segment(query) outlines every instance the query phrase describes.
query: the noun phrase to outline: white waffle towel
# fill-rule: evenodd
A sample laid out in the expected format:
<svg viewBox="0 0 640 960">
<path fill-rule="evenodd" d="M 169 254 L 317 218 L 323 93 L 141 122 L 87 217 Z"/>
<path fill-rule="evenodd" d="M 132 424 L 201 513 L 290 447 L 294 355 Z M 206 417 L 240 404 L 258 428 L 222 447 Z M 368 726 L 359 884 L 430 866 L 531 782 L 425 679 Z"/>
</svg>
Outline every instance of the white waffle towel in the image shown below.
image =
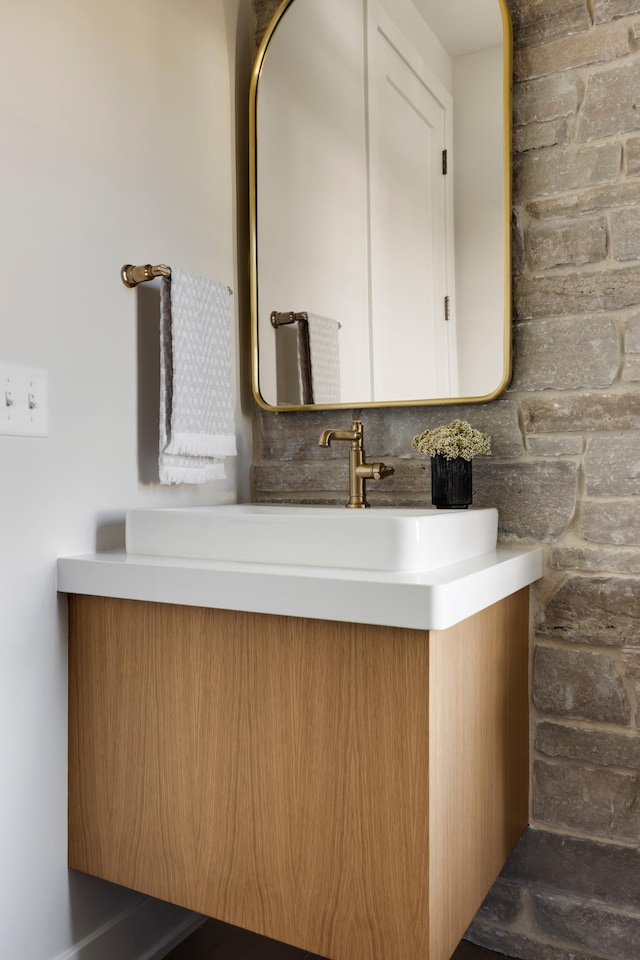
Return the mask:
<svg viewBox="0 0 640 960">
<path fill-rule="evenodd" d="M 200 483 L 225 477 L 223 457 L 236 455 L 235 431 L 231 377 L 231 347 L 229 291 L 226 285 L 173 267 L 171 279 L 163 279 L 161 285 L 160 351 L 161 355 L 159 476 L 161 484 Z"/>
<path fill-rule="evenodd" d="M 308 342 L 304 344 L 304 338 L 299 337 L 299 376 L 302 395 L 310 398 L 302 401 L 318 404 L 341 403 L 341 391 L 339 334 L 340 324 L 335 320 L 315 314 L 308 313 Z M 305 361 L 305 354 L 308 349 L 308 365 Z"/>
</svg>

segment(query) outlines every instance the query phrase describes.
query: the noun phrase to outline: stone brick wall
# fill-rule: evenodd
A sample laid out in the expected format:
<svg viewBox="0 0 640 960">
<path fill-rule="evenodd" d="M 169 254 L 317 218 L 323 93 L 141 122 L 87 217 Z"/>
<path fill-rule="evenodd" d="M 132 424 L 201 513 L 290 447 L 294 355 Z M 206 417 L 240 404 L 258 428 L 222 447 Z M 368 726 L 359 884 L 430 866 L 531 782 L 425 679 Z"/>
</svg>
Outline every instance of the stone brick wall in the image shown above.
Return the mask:
<svg viewBox="0 0 640 960">
<path fill-rule="evenodd" d="M 503 541 L 543 543 L 546 556 L 546 576 L 533 592 L 531 688 L 532 750 L 531 826 L 468 933 L 468 938 L 523 960 L 634 960 L 640 951 L 640 501 L 640 0 L 511 0 L 514 35 L 514 379 L 503 398 L 477 407 L 363 409 L 367 451 L 397 468 L 393 477 L 369 487 L 373 503 L 430 504 L 428 462 L 412 456 L 411 436 L 459 415 L 493 436 L 494 456 L 474 464 L 475 503 L 499 506 Z M 268 414 L 255 409 L 253 488 L 256 500 L 341 503 L 347 483 L 346 457 L 339 445 L 328 450 L 316 446 L 321 428 L 348 423 L 351 413 Z M 254 0 L 264 26 L 276 0 Z"/>
</svg>

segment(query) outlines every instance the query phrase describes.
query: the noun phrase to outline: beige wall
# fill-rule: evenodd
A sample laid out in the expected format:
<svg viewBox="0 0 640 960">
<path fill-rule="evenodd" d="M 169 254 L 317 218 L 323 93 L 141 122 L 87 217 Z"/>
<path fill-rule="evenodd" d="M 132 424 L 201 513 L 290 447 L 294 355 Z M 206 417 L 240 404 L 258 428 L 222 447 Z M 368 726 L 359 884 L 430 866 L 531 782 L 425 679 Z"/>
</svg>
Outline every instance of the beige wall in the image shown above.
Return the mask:
<svg viewBox="0 0 640 960">
<path fill-rule="evenodd" d="M 83 937 L 82 959 L 101 955 L 136 960 L 184 921 L 185 913 L 77 876 L 68 882 L 66 859 L 66 604 L 56 598 L 55 557 L 120 544 L 124 512 L 127 507 L 233 501 L 241 493 L 250 436 L 236 394 L 240 460 L 230 464 L 228 480 L 199 488 L 161 488 L 150 480 L 149 464 L 138 465 L 138 451 L 154 444 L 155 423 L 138 423 L 138 380 L 150 376 L 150 359 L 138 356 L 137 294 L 121 285 L 119 271 L 122 262 L 165 262 L 217 277 L 234 287 L 234 332 L 243 298 L 244 260 L 238 269 L 235 131 L 236 66 L 240 71 L 239 95 L 247 87 L 253 25 L 248 2 L 198 0 L 91 3 L 0 0 L 0 126 L 0 274 L 2 278 L 0 361 L 46 367 L 50 376 L 50 426 L 48 439 L 0 438 L 0 956 L 20 960 L 72 959 Z M 145 331 L 158 325 L 152 308 L 144 319 Z M 243 170 L 237 195 L 246 206 Z"/>
</svg>

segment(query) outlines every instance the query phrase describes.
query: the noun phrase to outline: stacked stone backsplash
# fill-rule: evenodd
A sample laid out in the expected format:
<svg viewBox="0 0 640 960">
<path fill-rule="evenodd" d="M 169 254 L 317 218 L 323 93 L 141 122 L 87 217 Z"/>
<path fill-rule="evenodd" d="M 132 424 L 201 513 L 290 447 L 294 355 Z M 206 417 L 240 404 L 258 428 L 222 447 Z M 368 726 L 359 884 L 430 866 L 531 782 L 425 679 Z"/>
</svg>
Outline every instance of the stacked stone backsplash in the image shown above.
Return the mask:
<svg viewBox="0 0 640 960">
<path fill-rule="evenodd" d="M 634 960 L 640 956 L 640 439 L 640 0 L 511 0 L 514 35 L 513 147 L 514 378 L 504 397 L 488 405 L 354 410 L 364 421 L 367 452 L 395 466 L 395 476 L 368 486 L 373 504 L 429 505 L 429 462 L 411 452 L 411 437 L 422 430 L 460 416 L 493 436 L 493 457 L 474 461 L 475 503 L 499 506 L 502 541 L 543 543 L 547 573 L 533 591 L 531 689 L 532 745 L 531 826 L 466 936 L 521 960 Z M 343 447 L 318 448 L 320 430 L 349 423 L 351 411 L 276 414 L 255 410 L 254 499 L 272 502 L 345 502 L 347 460 Z M 263 28 L 277 0 L 253 0 Z"/>
</svg>

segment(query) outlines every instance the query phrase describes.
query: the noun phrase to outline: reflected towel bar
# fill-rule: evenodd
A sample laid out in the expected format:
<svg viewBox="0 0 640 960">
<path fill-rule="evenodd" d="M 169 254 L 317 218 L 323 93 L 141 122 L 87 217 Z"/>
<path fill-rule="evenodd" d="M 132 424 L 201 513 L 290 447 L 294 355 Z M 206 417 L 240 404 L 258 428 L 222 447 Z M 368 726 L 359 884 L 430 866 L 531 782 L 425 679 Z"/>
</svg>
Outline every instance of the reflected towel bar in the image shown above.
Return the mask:
<svg viewBox="0 0 640 960">
<path fill-rule="evenodd" d="M 281 326 L 295 323 L 296 322 L 308 323 L 309 316 L 307 312 L 300 312 L 296 313 L 292 311 L 284 312 L 272 311 L 270 315 L 270 321 L 272 326 L 276 329 Z M 341 329 L 342 325 L 338 321 L 338 329 Z"/>
<path fill-rule="evenodd" d="M 121 269 L 121 277 L 123 284 L 129 288 L 135 287 L 141 283 L 146 282 L 158 277 L 171 278 L 171 267 L 164 264 L 153 265 L 149 264 L 136 266 L 129 264 L 124 264 Z M 232 288 L 228 287 L 229 295 L 233 294 Z"/>
<path fill-rule="evenodd" d="M 270 317 L 271 325 L 275 328 L 285 325 L 292 324 L 296 322 L 308 322 L 308 314 L 304 312 L 295 313 L 291 311 L 289 312 L 284 312 L 272 311 Z"/>
</svg>

